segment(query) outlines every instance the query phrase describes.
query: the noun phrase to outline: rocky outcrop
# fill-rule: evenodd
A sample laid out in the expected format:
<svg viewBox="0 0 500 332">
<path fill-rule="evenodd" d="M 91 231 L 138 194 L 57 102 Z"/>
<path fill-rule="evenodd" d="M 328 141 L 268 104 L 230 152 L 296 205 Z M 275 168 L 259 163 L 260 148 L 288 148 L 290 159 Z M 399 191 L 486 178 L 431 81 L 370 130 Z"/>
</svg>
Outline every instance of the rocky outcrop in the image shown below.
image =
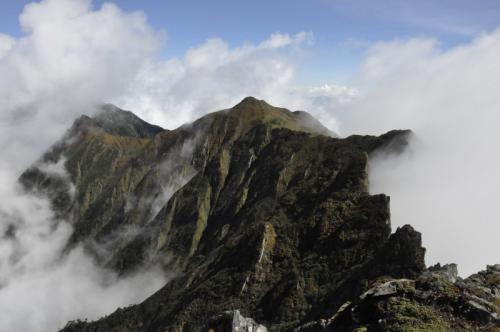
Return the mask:
<svg viewBox="0 0 500 332">
<path fill-rule="evenodd" d="M 213 317 L 209 319 L 206 326 L 202 329 L 203 331 L 224 332 L 267 332 L 266 327 L 255 322 L 253 319 L 244 317 L 240 314 L 239 310 L 232 311 L 228 311 L 221 314 Z"/>
<path fill-rule="evenodd" d="M 489 310 L 498 306 L 494 299 L 485 295 L 483 283 L 497 280 L 481 273 L 472 279 L 450 281 L 453 270 L 437 268 L 426 270 L 420 234 L 410 226 L 401 227 L 391 235 L 389 196 L 368 194 L 369 155 L 377 152 L 400 153 L 406 145 L 411 132 L 398 130 L 379 136 L 352 136 L 342 139 L 335 137 L 306 113 L 289 111 L 249 97 L 230 109 L 210 114 L 190 124 L 171 131 L 163 130 L 135 120 L 132 130 L 123 120 L 130 116 L 110 115 L 117 118 L 118 128 L 104 115 L 77 121 L 65 139 L 22 176 L 21 180 L 29 190 L 48 194 L 61 219 L 73 223 L 74 233 L 68 246 L 81 242 L 104 265 L 124 274 L 152 264 L 177 271 L 177 276 L 143 303 L 119 310 L 104 319 L 92 323 L 71 322 L 63 331 L 161 331 L 238 330 L 254 330 L 266 328 L 273 331 L 366 328 L 380 329 L 393 326 L 395 331 L 403 322 L 426 322 L 438 316 L 440 326 L 455 326 L 433 306 L 436 298 L 421 299 L 415 294 L 425 294 L 425 277 L 457 287 L 459 282 L 477 285 L 474 295 L 487 300 L 491 307 L 476 299 L 474 303 Z M 454 311 L 448 314 L 467 326 L 486 326 L 496 323 L 495 318 Z M 63 165 L 64 174 L 46 173 L 42 165 L 52 163 Z M 386 316 L 378 313 L 379 304 Z"/>
<path fill-rule="evenodd" d="M 296 331 L 497 331 L 500 326 L 498 300 L 500 296 L 498 289 L 498 280 L 492 283 L 499 275 L 499 266 L 490 266 L 486 270 L 464 280 L 457 277 L 456 265 L 447 265 L 442 267 L 438 265 L 430 268 L 413 279 L 391 279 L 386 277 L 380 278 L 374 282 L 373 286 L 352 302 L 348 302 L 331 318 L 312 322 L 302 325 Z"/>
</svg>

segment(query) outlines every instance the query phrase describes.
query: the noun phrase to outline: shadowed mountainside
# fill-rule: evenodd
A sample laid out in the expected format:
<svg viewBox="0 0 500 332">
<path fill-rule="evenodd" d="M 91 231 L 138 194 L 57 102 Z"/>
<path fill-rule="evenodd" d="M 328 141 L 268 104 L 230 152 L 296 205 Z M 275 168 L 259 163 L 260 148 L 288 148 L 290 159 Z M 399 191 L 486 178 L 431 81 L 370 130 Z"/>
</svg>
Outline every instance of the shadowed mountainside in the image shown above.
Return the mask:
<svg viewBox="0 0 500 332">
<path fill-rule="evenodd" d="M 63 139 L 19 178 L 27 189 L 49 197 L 59 219 L 73 223 L 74 231 L 67 248 L 82 242 L 102 265 L 125 274 L 152 264 L 176 272 L 177 276 L 143 303 L 122 309 L 96 322 L 71 322 L 63 331 L 221 331 L 266 329 L 276 331 L 464 331 L 494 328 L 498 324 L 500 267 L 492 266 L 486 271 L 465 280 L 457 278 L 452 266 L 426 268 L 420 234 L 410 226 L 404 226 L 391 235 L 389 196 L 369 194 L 368 172 L 370 155 L 376 151 L 400 153 L 407 144 L 411 132 L 399 129 L 380 136 L 354 136 L 337 138 L 306 112 L 291 112 L 248 96 L 233 108 L 209 114 L 192 123 L 170 131 L 146 123 L 132 114 L 107 104 L 95 118 L 81 116 Z M 47 164 L 61 165 L 58 172 L 47 172 Z"/>
</svg>

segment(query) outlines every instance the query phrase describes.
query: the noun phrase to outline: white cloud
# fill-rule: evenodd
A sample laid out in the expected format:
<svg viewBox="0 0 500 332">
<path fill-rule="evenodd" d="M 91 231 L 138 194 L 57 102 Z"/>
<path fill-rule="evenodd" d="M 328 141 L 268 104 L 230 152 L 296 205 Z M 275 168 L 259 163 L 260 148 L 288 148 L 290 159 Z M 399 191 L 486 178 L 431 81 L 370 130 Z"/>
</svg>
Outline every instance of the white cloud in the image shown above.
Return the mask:
<svg viewBox="0 0 500 332">
<path fill-rule="evenodd" d="M 271 35 L 268 39 L 262 42 L 259 46 L 259 48 L 266 49 L 278 49 L 287 46 L 291 45 L 300 46 L 305 43 L 312 44 L 314 41 L 314 35 L 310 32 L 300 32 L 292 36 L 288 34 L 275 33 Z"/>
<path fill-rule="evenodd" d="M 60 255 L 71 233 L 71 226 L 67 223 L 55 221 L 47 201 L 30 195 L 25 195 L 15 183 L 11 174 L 0 171 L 0 196 L 2 200 L 0 207 L 0 291 L 1 331 L 53 331 L 64 326 L 67 321 L 82 318 L 96 319 L 107 313 L 114 311 L 117 307 L 139 302 L 162 286 L 166 282 L 166 277 L 154 269 L 125 278 L 120 279 L 113 273 L 100 268 L 78 247 L 65 256 Z"/>
<path fill-rule="evenodd" d="M 310 113 L 324 125 L 338 134 L 341 128 L 340 123 L 337 118 L 337 114 L 343 110 L 345 105 L 356 99 L 359 93 L 357 89 L 347 86 L 332 84 L 324 84 L 319 86 L 303 87 L 297 87 L 287 86 L 280 94 L 276 94 L 268 99 L 276 104 L 294 110 L 302 110 Z"/>
<path fill-rule="evenodd" d="M 162 43 L 162 36 L 150 29 L 141 13 L 125 13 L 113 4 L 106 4 L 97 10 L 92 10 L 90 0 L 46 0 L 41 2 L 27 5 L 20 18 L 21 25 L 26 35 L 15 40 L 7 36 L 0 37 L 0 99 L 3 103 L 0 107 L 0 124 L 2 128 L 2 137 L 1 142 L 3 153 L 2 162 L 9 161 L 10 166 L 20 169 L 24 169 L 36 153 L 40 153 L 51 142 L 58 138 L 76 116 L 89 109 L 89 105 L 96 103 L 122 92 L 126 84 L 134 77 L 146 58 L 152 57 Z M 35 145 L 29 149 L 21 149 L 29 145 Z M 14 140 L 18 144 L 9 144 Z"/>
<path fill-rule="evenodd" d="M 184 57 L 149 63 L 140 74 L 120 100 L 119 104 L 134 110 L 146 119 L 168 128 L 174 128 L 186 122 L 191 121 L 209 112 L 229 107 L 248 95 L 271 99 L 286 90 L 292 81 L 294 74 L 294 65 L 290 57 L 281 53 L 282 49 L 303 39 L 301 36 L 291 37 L 287 35 L 273 35 L 270 39 L 258 45 L 247 44 L 240 47 L 231 48 L 226 42 L 220 39 L 211 39 L 202 44 L 189 50 Z"/>
<path fill-rule="evenodd" d="M 14 38 L 13 38 L 8 35 L 0 33 L 0 59 L 7 54 L 8 51 L 13 47 L 15 42 Z"/>
<path fill-rule="evenodd" d="M 131 82 L 128 90 L 116 103 L 134 111 L 147 120 L 167 128 L 174 128 L 186 122 L 192 121 L 206 113 L 232 106 L 245 97 L 250 95 L 293 110 L 299 109 L 310 111 L 332 129 L 336 129 L 337 123 L 331 115 L 337 104 L 349 100 L 356 94 L 356 90 L 348 87 L 328 84 L 318 87 L 296 88 L 295 73 L 298 59 L 301 55 L 301 50 L 309 46 L 315 37 L 309 32 L 301 32 L 294 35 L 282 34 L 273 34 L 266 40 L 258 44 L 247 44 L 237 47 L 232 47 L 226 42 L 220 39 L 211 39 L 202 44 L 192 48 L 183 57 L 147 63 L 137 78 Z"/>
<path fill-rule="evenodd" d="M 360 72 L 357 86 L 360 92 L 357 98 L 343 108 L 338 114 L 342 133 L 381 133 L 391 129 L 408 128 L 415 131 L 417 138 L 404 156 L 375 161 L 372 167 L 372 191 L 388 193 L 391 197 L 392 220 L 395 225 L 410 223 L 423 233 L 423 239 L 427 249 L 427 263 L 443 262 L 458 262 L 461 274 L 466 275 L 483 268 L 488 264 L 498 263 L 497 237 L 500 232 L 499 215 L 496 206 L 500 191 L 500 157 L 497 152 L 500 139 L 500 96 L 497 91 L 500 84 L 500 29 L 458 47 L 448 50 L 441 49 L 436 41 L 431 39 L 411 39 L 377 44 L 369 52 Z"/>
<path fill-rule="evenodd" d="M 113 4 L 106 4 L 97 10 L 92 9 L 90 1 L 80 0 L 48 0 L 26 6 L 20 19 L 25 36 L 16 39 L 6 35 L 0 35 L 0 147 L 0 267 L 0 331 L 53 331 L 63 326 L 67 320 L 79 318 L 97 318 L 114 310 L 118 307 L 139 302 L 164 284 L 166 277 L 152 270 L 124 279 L 100 268 L 78 248 L 62 258 L 62 251 L 71 233 L 69 223 L 56 223 L 46 200 L 22 194 L 16 184 L 18 175 L 56 140 L 60 138 L 76 116 L 93 109 L 93 105 L 124 91 L 127 84 L 137 73 L 147 58 L 153 57 L 163 41 L 162 34 L 152 30 L 141 13 L 125 13 Z M 45 165 L 52 171 L 60 173 L 63 169 L 57 165 Z"/>
<path fill-rule="evenodd" d="M 270 38 L 259 45 L 263 48 L 267 48 L 274 49 L 283 47 L 288 45 L 292 42 L 292 38 L 287 34 L 273 34 L 269 37 Z"/>
</svg>

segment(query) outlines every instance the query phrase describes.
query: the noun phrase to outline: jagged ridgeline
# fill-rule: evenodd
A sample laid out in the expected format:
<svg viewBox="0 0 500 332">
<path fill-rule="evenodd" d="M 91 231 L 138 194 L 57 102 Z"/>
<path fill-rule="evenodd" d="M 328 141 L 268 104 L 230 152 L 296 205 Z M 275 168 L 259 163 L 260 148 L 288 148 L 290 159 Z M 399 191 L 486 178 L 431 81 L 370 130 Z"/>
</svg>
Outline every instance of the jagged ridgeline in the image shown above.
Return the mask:
<svg viewBox="0 0 500 332">
<path fill-rule="evenodd" d="M 83 116 L 77 120 L 61 142 L 57 144 L 19 179 L 28 190 L 48 196 L 60 222 L 70 222 L 74 230 L 67 249 L 80 243 L 103 265 L 123 275 L 155 265 L 176 273 L 176 277 L 143 303 L 122 309 L 96 322 L 70 322 L 63 331 L 266 331 L 447 331 L 494 330 L 498 326 L 500 266 L 490 266 L 487 270 L 464 280 L 457 277 L 455 265 L 437 266 L 426 269 L 420 234 L 408 225 L 391 234 L 389 198 L 383 194 L 371 195 L 368 191 L 368 162 L 372 153 L 400 153 L 408 143 L 409 131 L 398 130 L 379 136 L 352 136 L 340 139 L 305 112 L 291 112 L 248 96 L 233 108 L 209 114 L 194 122 L 171 131 L 147 123 L 128 112 L 107 104 L 94 118 Z"/>
</svg>

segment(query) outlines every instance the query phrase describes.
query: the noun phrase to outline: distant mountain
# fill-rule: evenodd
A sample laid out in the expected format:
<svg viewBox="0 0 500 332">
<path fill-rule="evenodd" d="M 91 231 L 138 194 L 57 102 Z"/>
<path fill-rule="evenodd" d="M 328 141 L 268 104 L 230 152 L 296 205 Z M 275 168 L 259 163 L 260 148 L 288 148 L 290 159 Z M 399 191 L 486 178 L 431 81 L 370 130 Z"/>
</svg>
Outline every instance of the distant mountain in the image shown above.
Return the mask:
<svg viewBox="0 0 500 332">
<path fill-rule="evenodd" d="M 158 133 L 164 131 L 164 129 L 158 126 L 149 124 L 141 119 L 131 112 L 122 110 L 111 104 L 106 104 L 101 107 L 100 113 L 99 111 L 92 119 L 84 116 L 79 121 L 90 121 L 89 125 L 98 127 L 110 134 L 121 136 L 124 136 L 140 138 L 150 138 L 154 136 Z"/>
<path fill-rule="evenodd" d="M 338 138 L 307 113 L 278 108 L 248 96 L 234 107 L 210 114 L 172 131 L 148 124 L 129 112 L 107 105 L 93 118 L 83 116 L 77 120 L 66 136 L 20 177 L 27 190 L 48 195 L 59 218 L 71 222 L 75 228 L 67 248 L 81 242 L 99 263 L 124 275 L 155 264 L 178 275 L 143 303 L 122 309 L 96 322 L 70 322 L 62 331 L 291 331 L 494 331 L 500 320 L 500 266 L 496 265 L 465 280 L 457 278 L 455 265 L 425 267 L 420 234 L 410 226 L 399 228 L 391 234 L 389 196 L 368 194 L 368 158 L 373 152 L 400 153 L 408 143 L 411 131 L 398 130 L 379 136 L 354 136 Z M 47 164 L 62 165 L 60 172 L 47 172 Z"/>
</svg>

